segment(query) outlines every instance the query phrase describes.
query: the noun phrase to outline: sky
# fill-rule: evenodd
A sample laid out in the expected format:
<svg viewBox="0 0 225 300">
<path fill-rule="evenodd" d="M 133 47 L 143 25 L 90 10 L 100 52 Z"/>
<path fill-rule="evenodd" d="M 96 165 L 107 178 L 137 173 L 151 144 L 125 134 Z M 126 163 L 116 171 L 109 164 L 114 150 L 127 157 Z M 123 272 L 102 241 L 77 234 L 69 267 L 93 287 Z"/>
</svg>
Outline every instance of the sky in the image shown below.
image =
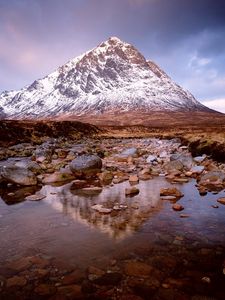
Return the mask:
<svg viewBox="0 0 225 300">
<path fill-rule="evenodd" d="M 219 111 L 225 112 L 225 0 L 0 0 L 0 91 L 18 89 L 48 74 L 71 59 L 94 47 L 111 36 L 116 36 L 125 41 L 134 45 L 146 58 L 154 61 L 175 81 L 183 87 L 187 89 L 200 101 L 210 107 Z"/>
</svg>

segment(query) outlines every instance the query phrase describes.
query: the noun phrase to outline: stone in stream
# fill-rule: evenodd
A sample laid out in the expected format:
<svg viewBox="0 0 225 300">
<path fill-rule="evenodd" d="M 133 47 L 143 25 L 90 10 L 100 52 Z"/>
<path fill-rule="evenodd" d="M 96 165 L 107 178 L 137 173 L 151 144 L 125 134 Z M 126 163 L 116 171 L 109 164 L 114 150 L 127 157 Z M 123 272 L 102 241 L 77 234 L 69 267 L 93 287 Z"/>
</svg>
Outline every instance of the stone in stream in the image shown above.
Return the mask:
<svg viewBox="0 0 225 300">
<path fill-rule="evenodd" d="M 113 178 L 113 176 L 112 172 L 108 171 L 103 171 L 105 172 L 100 173 L 98 177 L 99 177 L 100 181 L 103 185 L 108 185 L 112 182 Z"/>
<path fill-rule="evenodd" d="M 79 156 L 70 163 L 70 168 L 72 172 L 75 176 L 91 176 L 95 175 L 99 172 L 101 171 L 102 166 L 102 162 L 101 158 L 95 155 L 85 155 L 87 154 Z"/>
<path fill-rule="evenodd" d="M 121 273 L 115 272 L 109 272 L 111 273 L 106 273 L 100 277 L 92 281 L 97 285 L 104 286 L 110 285 L 114 286 L 119 284 L 123 277 Z"/>
<path fill-rule="evenodd" d="M 206 155 L 201 155 L 203 156 L 198 156 L 193 158 L 196 163 L 201 163 L 206 159 Z"/>
<path fill-rule="evenodd" d="M 182 163 L 179 161 L 171 161 L 165 164 L 165 169 L 166 171 L 171 173 L 177 171 L 182 171 L 184 167 Z"/>
<path fill-rule="evenodd" d="M 225 180 L 225 173 L 221 171 L 210 171 L 202 176 L 199 183 L 200 185 L 215 184 L 213 185 L 223 184 L 223 183 Z"/>
<path fill-rule="evenodd" d="M 175 203 L 175 205 L 174 203 L 172 207 L 173 209 L 173 210 L 177 211 L 181 211 L 185 208 L 183 206 L 177 203 Z"/>
<path fill-rule="evenodd" d="M 139 193 L 139 189 L 136 187 L 134 186 L 130 188 L 126 188 L 125 191 L 125 195 L 128 196 L 135 195 Z"/>
<path fill-rule="evenodd" d="M 27 281 L 25 277 L 21 276 L 14 276 L 8 279 L 7 280 L 6 284 L 7 288 L 18 286 L 16 287 L 22 287 L 26 285 Z"/>
<path fill-rule="evenodd" d="M 161 196 L 160 199 L 163 200 L 167 200 L 172 201 L 177 199 L 177 197 L 175 196 Z"/>
<path fill-rule="evenodd" d="M 185 168 L 189 170 L 193 165 L 193 159 L 191 155 L 186 155 L 178 153 L 174 154 L 173 153 L 170 157 L 171 162 L 174 161 L 180 162 L 183 166 Z"/>
<path fill-rule="evenodd" d="M 217 198 L 217 202 L 219 202 L 221 204 L 225 205 L 225 197 L 223 197 L 218 199 Z"/>
<path fill-rule="evenodd" d="M 162 188 L 160 191 L 160 196 L 169 196 L 182 197 L 183 195 L 177 188 L 173 187 L 171 188 Z"/>
<path fill-rule="evenodd" d="M 194 166 L 190 169 L 190 173 L 191 172 L 194 174 L 200 174 L 204 171 L 205 167 L 203 166 Z"/>
<path fill-rule="evenodd" d="M 36 185 L 37 183 L 37 178 L 33 172 L 26 168 L 20 167 L 13 165 L 2 165 L 4 166 L 0 167 L 0 175 L 4 180 L 12 183 L 21 185 L 28 186 Z"/>
<path fill-rule="evenodd" d="M 25 198 L 25 200 L 32 201 L 39 201 L 45 198 L 46 198 L 46 196 L 41 194 L 37 194 L 33 195 L 30 195 Z"/>
<path fill-rule="evenodd" d="M 51 174 L 45 174 L 42 180 L 42 183 L 45 184 L 60 182 L 71 180 L 75 179 L 73 174 L 70 174 L 66 172 L 62 173 L 62 172 L 57 171 Z"/>
<path fill-rule="evenodd" d="M 204 187 L 200 186 L 198 189 L 199 193 L 201 196 L 205 196 L 207 193 L 207 189 Z"/>
<path fill-rule="evenodd" d="M 131 183 L 135 183 L 139 182 L 139 179 L 137 175 L 130 175 L 129 178 L 129 182 Z"/>
<path fill-rule="evenodd" d="M 125 263 L 124 270 L 125 274 L 129 276 L 146 277 L 148 277 L 151 273 L 153 271 L 153 267 L 145 263 L 136 261 L 129 261 Z"/>
</svg>

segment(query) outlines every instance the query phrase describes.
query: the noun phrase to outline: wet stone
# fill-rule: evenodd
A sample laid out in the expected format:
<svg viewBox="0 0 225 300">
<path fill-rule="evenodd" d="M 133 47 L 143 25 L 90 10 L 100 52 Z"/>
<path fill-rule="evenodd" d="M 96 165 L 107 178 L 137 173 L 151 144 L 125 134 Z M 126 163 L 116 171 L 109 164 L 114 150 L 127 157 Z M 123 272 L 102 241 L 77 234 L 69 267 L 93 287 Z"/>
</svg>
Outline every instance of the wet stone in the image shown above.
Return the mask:
<svg viewBox="0 0 225 300">
<path fill-rule="evenodd" d="M 178 189 L 174 187 L 175 188 L 165 188 L 160 190 L 160 196 L 169 196 L 182 197 L 183 195 Z"/>
<path fill-rule="evenodd" d="M 41 284 L 37 286 L 34 290 L 36 294 L 43 296 L 48 296 L 53 294 L 57 291 L 56 290 L 55 286 L 48 284 Z"/>
<path fill-rule="evenodd" d="M 152 266 L 149 265 L 142 262 L 134 261 L 130 261 L 126 263 L 125 262 L 124 270 L 126 275 L 130 276 L 145 277 L 150 275 L 153 269 Z"/>
<path fill-rule="evenodd" d="M 181 205 L 176 203 L 175 204 L 174 203 L 172 207 L 173 209 L 173 210 L 177 211 L 181 211 L 185 208 Z"/>
<path fill-rule="evenodd" d="M 131 195 L 135 195 L 139 193 L 139 189 L 138 188 L 134 186 L 135 187 L 127 188 L 125 190 L 125 195 L 127 196 Z"/>
<path fill-rule="evenodd" d="M 7 288 L 9 288 L 15 286 L 21 287 L 26 285 L 27 282 L 26 278 L 25 278 L 21 276 L 16 276 L 12 277 L 8 279 L 7 280 L 6 284 Z"/>
<path fill-rule="evenodd" d="M 106 273 L 102 276 L 92 281 L 96 284 L 99 285 L 104 285 L 102 286 L 109 285 L 115 285 L 119 284 L 122 279 L 122 274 L 117 272 L 111 272 L 113 273 L 109 272 L 111 273 Z"/>
<path fill-rule="evenodd" d="M 217 202 L 219 202 L 221 204 L 225 205 L 225 197 L 223 197 L 218 199 L 217 198 Z"/>
<path fill-rule="evenodd" d="M 36 195 L 31 195 L 26 197 L 25 200 L 32 201 L 39 201 L 45 198 L 46 198 L 46 196 L 41 194 L 34 194 Z"/>
</svg>

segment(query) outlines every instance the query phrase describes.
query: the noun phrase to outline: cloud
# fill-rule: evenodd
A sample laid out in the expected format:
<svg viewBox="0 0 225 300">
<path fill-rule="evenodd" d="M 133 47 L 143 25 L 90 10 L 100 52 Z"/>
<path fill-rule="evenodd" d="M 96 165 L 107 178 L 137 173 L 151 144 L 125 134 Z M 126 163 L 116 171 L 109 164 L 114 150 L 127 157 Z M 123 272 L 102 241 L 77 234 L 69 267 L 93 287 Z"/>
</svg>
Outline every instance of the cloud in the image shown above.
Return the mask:
<svg viewBox="0 0 225 300">
<path fill-rule="evenodd" d="M 202 101 L 203 104 L 212 109 L 225 113 L 225 98 L 219 98 L 221 99 L 217 99 Z"/>
</svg>

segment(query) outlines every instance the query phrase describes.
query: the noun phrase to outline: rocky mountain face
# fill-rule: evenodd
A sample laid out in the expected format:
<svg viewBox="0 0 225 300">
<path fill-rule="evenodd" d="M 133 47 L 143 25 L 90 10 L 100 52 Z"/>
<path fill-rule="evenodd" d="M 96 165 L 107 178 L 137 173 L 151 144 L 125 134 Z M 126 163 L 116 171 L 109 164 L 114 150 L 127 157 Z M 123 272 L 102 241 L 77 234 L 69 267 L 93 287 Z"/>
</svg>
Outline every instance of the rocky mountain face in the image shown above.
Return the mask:
<svg viewBox="0 0 225 300">
<path fill-rule="evenodd" d="M 20 119 L 27 118 L 38 118 L 63 116 L 65 117 L 74 116 L 107 114 L 107 112 L 120 111 L 118 112 L 141 111 L 147 112 L 156 111 L 208 111 L 210 110 L 197 101 L 190 92 L 184 90 L 178 85 L 163 71 L 153 62 L 146 60 L 142 54 L 133 46 L 115 37 L 112 37 L 92 50 L 72 60 L 60 67 L 54 72 L 42 79 L 36 80 L 30 85 L 18 91 L 3 92 L 0 96 L 0 107 L 2 106 L 7 117 Z"/>
</svg>

